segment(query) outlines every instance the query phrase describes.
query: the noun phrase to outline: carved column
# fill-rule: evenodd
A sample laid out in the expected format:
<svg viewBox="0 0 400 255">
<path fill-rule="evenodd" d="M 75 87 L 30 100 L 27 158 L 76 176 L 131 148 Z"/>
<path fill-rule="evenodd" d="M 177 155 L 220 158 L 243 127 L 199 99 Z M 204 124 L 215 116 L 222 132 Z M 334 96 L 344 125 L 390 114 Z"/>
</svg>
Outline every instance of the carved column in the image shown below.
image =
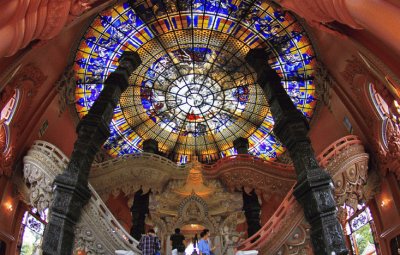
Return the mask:
<svg viewBox="0 0 400 255">
<path fill-rule="evenodd" d="M 315 254 L 347 254 L 342 228 L 336 217 L 336 206 L 332 191 L 333 186 L 329 174 L 319 166 L 314 154 L 308 135 L 309 126 L 307 121 L 303 115 L 295 106 L 281 84 L 281 79 L 277 73 L 268 64 L 269 57 L 264 49 L 251 49 L 246 57 L 246 61 L 253 67 L 257 74 L 258 78 L 258 82 L 263 89 L 268 101 L 275 122 L 274 133 L 287 148 L 293 161 L 297 176 L 297 183 L 295 187 L 294 194 L 304 209 L 305 216 L 311 226 L 311 237 Z"/>
<path fill-rule="evenodd" d="M 256 233 L 257 231 L 261 229 L 260 220 L 260 213 L 261 207 L 259 202 L 258 197 L 254 190 L 252 190 L 248 195 L 243 188 L 242 192 L 243 196 L 243 208 L 244 214 L 246 218 L 247 226 L 248 237 L 250 237 Z"/>
<path fill-rule="evenodd" d="M 119 66 L 115 72 L 111 73 L 105 82 L 105 86 L 99 97 L 93 105 L 89 112 L 79 123 L 77 129 L 78 137 L 74 145 L 74 149 L 69 163 L 65 171 L 56 177 L 54 182 L 55 188 L 50 214 L 50 220 L 45 230 L 43 245 L 43 254 L 49 254 L 68 255 L 72 254 L 72 250 L 74 239 L 74 228 L 80 217 L 83 208 L 88 201 L 91 195 L 88 186 L 88 177 L 91 165 L 97 152 L 109 136 L 109 125 L 112 118 L 114 109 L 118 103 L 122 92 L 129 86 L 128 79 L 130 75 L 138 66 L 141 62 L 139 55 L 133 52 L 124 52 L 119 61 Z"/>
<path fill-rule="evenodd" d="M 248 237 L 254 235 L 260 228 L 261 230 L 260 217 L 261 205 L 260 205 L 257 194 L 253 190 L 251 193 L 247 194 L 243 188 L 242 192 L 243 198 L 243 210 L 246 218 L 247 226 Z M 249 143 L 248 139 L 240 137 L 233 141 L 234 148 L 235 148 L 238 154 L 248 154 Z"/>
<path fill-rule="evenodd" d="M 143 195 L 143 189 L 139 189 L 134 195 L 134 199 L 132 207 L 130 208 L 132 217 L 132 226 L 130 232 L 131 236 L 135 238 L 136 240 L 140 240 L 142 234 L 145 234 L 145 221 L 146 217 L 149 213 L 149 199 L 150 191 Z M 158 142 L 153 139 L 148 139 L 143 142 L 143 152 L 149 153 L 158 154 Z"/>
<path fill-rule="evenodd" d="M 133 204 L 131 208 L 132 220 L 132 225 L 130 233 L 132 237 L 134 237 L 136 240 L 140 240 L 142 234 L 145 234 L 145 221 L 146 217 L 149 213 L 149 191 L 145 194 L 143 194 L 143 190 L 141 189 L 135 193 L 134 198 Z"/>
<path fill-rule="evenodd" d="M 238 154 L 248 154 L 249 144 L 248 139 L 240 137 L 233 141 L 234 148 L 236 149 L 236 150 Z"/>
<path fill-rule="evenodd" d="M 156 140 L 152 139 L 148 139 L 143 142 L 143 151 L 149 153 L 158 154 L 158 142 Z"/>
</svg>

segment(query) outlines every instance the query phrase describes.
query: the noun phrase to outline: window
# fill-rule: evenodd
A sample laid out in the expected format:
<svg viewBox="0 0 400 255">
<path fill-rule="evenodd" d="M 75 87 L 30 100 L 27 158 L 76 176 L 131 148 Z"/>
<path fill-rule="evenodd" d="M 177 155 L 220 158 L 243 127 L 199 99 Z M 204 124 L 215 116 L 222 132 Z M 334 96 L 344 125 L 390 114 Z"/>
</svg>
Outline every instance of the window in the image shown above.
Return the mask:
<svg viewBox="0 0 400 255">
<path fill-rule="evenodd" d="M 346 225 L 346 232 L 348 233 L 351 244 L 351 254 L 358 255 L 375 255 L 380 254 L 378 245 L 375 240 L 375 228 L 372 216 L 370 212 L 369 208 L 364 205 L 359 205 L 356 213 L 353 209 L 347 206 L 348 215 L 352 215 L 348 219 Z"/>
<path fill-rule="evenodd" d="M 32 210 L 26 212 L 23 218 L 20 235 L 20 242 L 21 240 L 20 249 L 20 255 L 32 255 L 41 254 L 40 249 L 43 237 L 44 231 L 47 221 L 48 209 L 41 213 L 37 211 L 34 207 Z"/>
<path fill-rule="evenodd" d="M 396 255 L 400 254 L 400 235 L 396 236 L 398 237 L 393 238 L 390 242 L 391 255 Z"/>
</svg>

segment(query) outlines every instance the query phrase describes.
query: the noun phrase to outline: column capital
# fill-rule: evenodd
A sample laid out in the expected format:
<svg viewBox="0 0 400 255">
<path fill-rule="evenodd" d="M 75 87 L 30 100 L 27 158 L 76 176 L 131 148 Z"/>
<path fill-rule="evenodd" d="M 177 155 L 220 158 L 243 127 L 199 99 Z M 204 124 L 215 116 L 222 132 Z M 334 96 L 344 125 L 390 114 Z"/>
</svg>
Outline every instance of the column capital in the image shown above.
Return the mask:
<svg viewBox="0 0 400 255">
<path fill-rule="evenodd" d="M 248 154 L 249 144 L 249 142 L 247 138 L 239 137 L 233 141 L 233 145 L 236 150 L 238 154 Z"/>
<path fill-rule="evenodd" d="M 149 153 L 158 154 L 159 150 L 158 149 L 158 141 L 157 141 L 153 139 L 148 139 L 143 142 L 143 151 L 147 153 Z"/>
</svg>

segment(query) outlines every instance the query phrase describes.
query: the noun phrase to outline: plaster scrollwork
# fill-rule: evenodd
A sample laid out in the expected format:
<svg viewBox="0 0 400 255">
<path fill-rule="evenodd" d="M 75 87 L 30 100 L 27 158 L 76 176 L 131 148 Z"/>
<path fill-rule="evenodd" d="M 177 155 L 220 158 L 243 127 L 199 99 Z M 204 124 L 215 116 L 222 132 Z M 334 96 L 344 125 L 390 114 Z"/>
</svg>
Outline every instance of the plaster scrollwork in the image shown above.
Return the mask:
<svg viewBox="0 0 400 255">
<path fill-rule="evenodd" d="M 40 211 L 43 211 L 50 206 L 52 195 L 52 184 L 54 177 L 49 177 L 51 176 L 45 174 L 40 168 L 33 164 L 28 162 L 24 164 L 24 169 L 23 169 L 25 181 L 30 184 L 30 189 L 29 198 L 30 204 L 36 208 Z"/>
<path fill-rule="evenodd" d="M 197 219 L 201 220 L 208 216 L 208 206 L 206 202 L 200 197 L 195 194 L 192 194 L 192 195 L 185 198 L 180 204 L 178 208 L 178 217 L 181 217 L 183 221 L 189 221 L 193 219 Z"/>
<path fill-rule="evenodd" d="M 89 202 L 84 208 L 79 221 L 76 226 L 75 234 L 74 250 L 83 250 L 90 254 L 113 254 L 115 250 L 125 249 L 134 251 L 136 255 L 141 253 L 136 247 L 138 242 L 129 235 L 119 223 L 108 209 L 91 185 L 88 186 L 92 194 Z M 67 167 L 68 159 L 61 151 L 51 144 L 41 141 L 36 141 L 28 152 L 24 159 L 24 177 L 30 185 L 31 193 L 31 204 L 41 210 L 47 208 L 52 198 L 52 185 L 54 178 Z"/>
</svg>

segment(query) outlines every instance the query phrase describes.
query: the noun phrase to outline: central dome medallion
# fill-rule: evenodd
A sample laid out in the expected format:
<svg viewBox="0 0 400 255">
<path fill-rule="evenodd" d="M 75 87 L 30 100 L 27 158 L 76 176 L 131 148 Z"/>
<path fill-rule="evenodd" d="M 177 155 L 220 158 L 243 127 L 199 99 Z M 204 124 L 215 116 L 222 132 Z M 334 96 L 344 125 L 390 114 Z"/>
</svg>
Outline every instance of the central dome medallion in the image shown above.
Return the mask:
<svg viewBox="0 0 400 255">
<path fill-rule="evenodd" d="M 157 0 L 143 1 L 138 0 L 119 4 L 103 12 L 95 19 L 82 40 L 75 58 L 77 112 L 82 117 L 87 113 L 103 87 L 104 80 L 115 69 L 122 52 L 126 50 L 137 51 L 143 62 L 132 74 L 129 81 L 131 86 L 123 93 L 111 124 L 111 136 L 104 145 L 111 155 L 118 156 L 139 152 L 145 139 L 154 139 L 158 141 L 160 150 L 176 161 L 185 162 L 195 155 L 202 161 L 212 161 L 225 156 L 234 154 L 233 141 L 239 137 L 249 138 L 251 153 L 271 161 L 284 150 L 272 133 L 273 121 L 262 90 L 256 82 L 256 75 L 245 62 L 244 57 L 251 48 L 264 47 L 272 53 L 272 58 L 268 60 L 271 65 L 283 78 L 282 84 L 299 108 L 310 119 L 315 103 L 313 77 L 314 60 L 313 51 L 303 29 L 290 14 L 277 12 L 267 2 L 249 1 L 202 1 L 196 0 L 184 1 Z"/>
</svg>

